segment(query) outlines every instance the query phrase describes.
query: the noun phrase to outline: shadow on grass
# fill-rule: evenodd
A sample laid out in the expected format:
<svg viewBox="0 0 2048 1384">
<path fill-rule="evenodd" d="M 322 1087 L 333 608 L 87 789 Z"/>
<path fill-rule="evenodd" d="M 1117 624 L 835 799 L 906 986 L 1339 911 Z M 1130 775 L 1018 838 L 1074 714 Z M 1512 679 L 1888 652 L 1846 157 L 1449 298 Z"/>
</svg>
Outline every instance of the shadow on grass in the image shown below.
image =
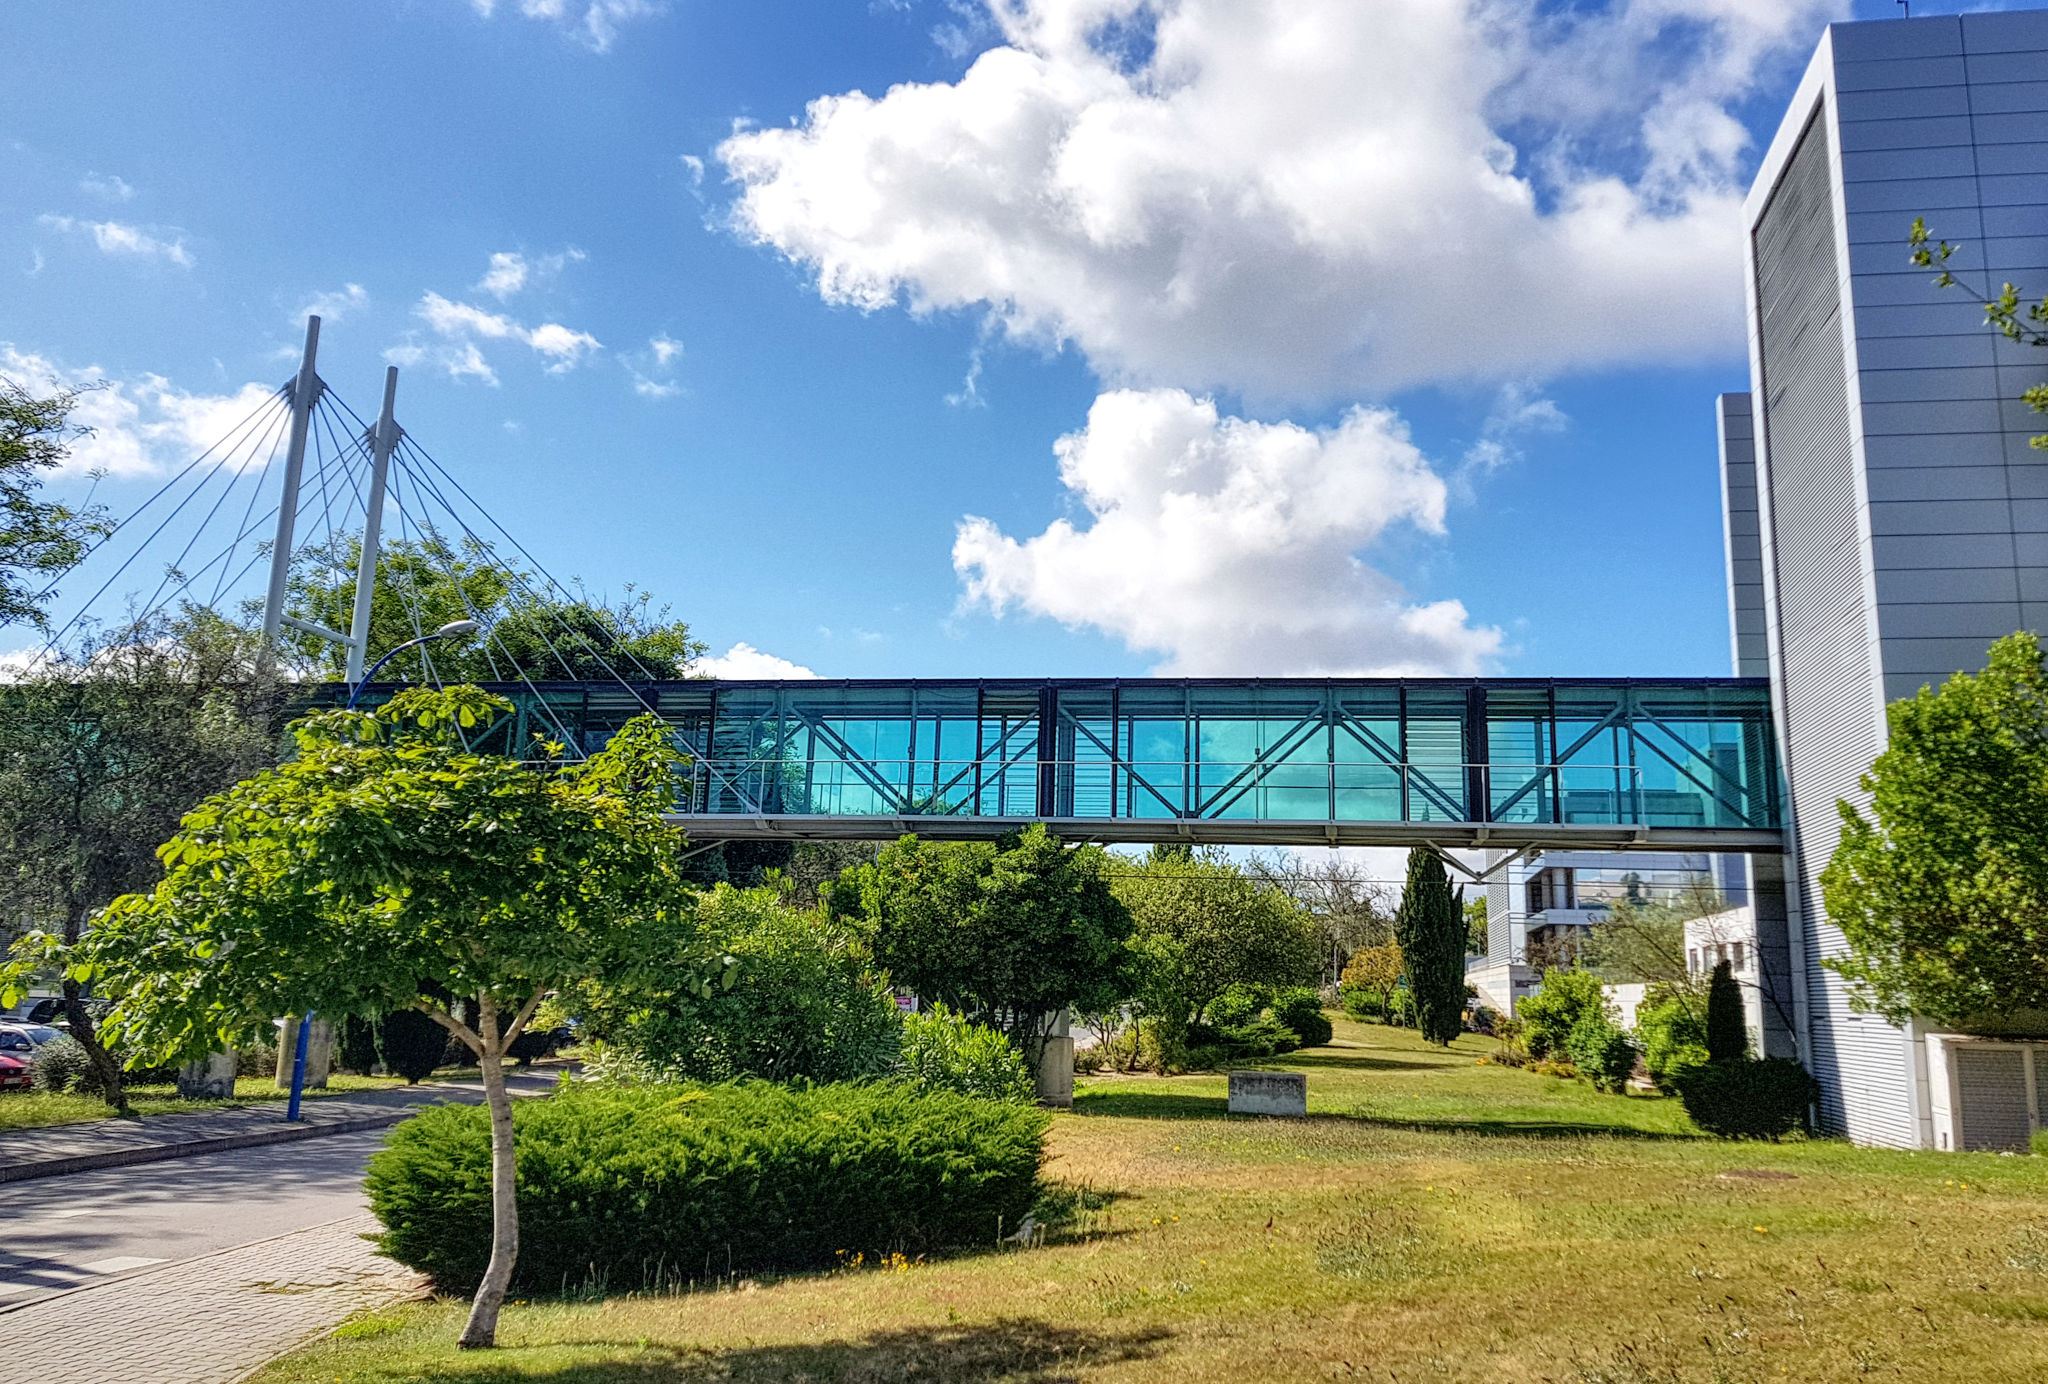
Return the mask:
<svg viewBox="0 0 2048 1384">
<path fill-rule="evenodd" d="M 1547 1138 L 1606 1137 L 1655 1142 L 1696 1142 L 1708 1137 L 1697 1133 L 1646 1130 L 1634 1125 L 1499 1118 L 1439 1120 L 1384 1116 L 1356 1111 L 1339 1115 L 1315 1116 L 1310 1118 L 1330 1118 L 1387 1129 L 1400 1129 L 1431 1133 L 1461 1133 L 1493 1136 Z"/>
<path fill-rule="evenodd" d="M 980 1325 L 939 1325 L 880 1332 L 855 1340 L 750 1347 L 726 1350 L 638 1345 L 616 1340 L 563 1341 L 549 1347 L 631 1349 L 634 1359 L 537 1371 L 491 1356 L 465 1356 L 408 1376 L 441 1384 L 495 1384 L 513 1380 L 545 1384 L 653 1384 L 657 1381 L 717 1381 L 741 1384 L 795 1384 L 800 1381 L 844 1381 L 848 1384 L 903 1380 L 945 1381 L 954 1384 L 1070 1384 L 1105 1365 L 1153 1358 L 1170 1333 L 1157 1329 L 1118 1333 L 1060 1326 L 1036 1319 L 1005 1319 Z"/>
<path fill-rule="evenodd" d="M 1693 1133 L 1645 1130 L 1632 1124 L 1504 1118 L 1436 1119 L 1382 1115 L 1363 1110 L 1344 1112 L 1314 1111 L 1307 1119 L 1434 1133 L 1461 1133 L 1507 1137 L 1576 1137 L 1599 1136 L 1647 1141 L 1694 1141 L 1704 1137 Z M 1227 1098 L 1170 1091 L 1123 1090 L 1077 1094 L 1073 1109 L 1078 1114 L 1176 1120 L 1229 1118 Z M 1247 1120 L 1267 1117 L 1241 1116 Z"/>
<path fill-rule="evenodd" d="M 1247 1068 L 1268 1069 L 1310 1068 L 1337 1070 L 1394 1070 L 1441 1071 L 1471 1065 L 1464 1053 L 1453 1053 L 1447 1057 L 1415 1059 L 1368 1055 L 1370 1051 L 1353 1048 L 1318 1048 L 1303 1050 L 1247 1064 Z"/>
</svg>

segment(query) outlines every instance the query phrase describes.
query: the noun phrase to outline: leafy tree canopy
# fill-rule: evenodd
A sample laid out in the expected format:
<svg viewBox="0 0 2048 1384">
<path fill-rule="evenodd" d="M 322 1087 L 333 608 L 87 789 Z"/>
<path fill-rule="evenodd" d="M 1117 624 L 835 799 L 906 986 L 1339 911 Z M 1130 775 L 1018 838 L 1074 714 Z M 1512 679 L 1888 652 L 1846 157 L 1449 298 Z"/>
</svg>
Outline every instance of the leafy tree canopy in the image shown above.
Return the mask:
<svg viewBox="0 0 2048 1384">
<path fill-rule="evenodd" d="M 1821 878 L 1827 914 L 1846 934 L 1849 952 L 1822 962 L 1849 980 L 1853 1003 L 1899 1022 L 1915 1013 L 1958 1026 L 2020 1010 L 2048 1011 L 2048 796 L 2048 681 L 2037 636 L 2022 631 L 1993 643 L 1985 671 L 1961 674 L 1888 708 L 1889 743 L 1862 781 L 1869 808 L 1842 802 L 1843 836 Z"/>
<path fill-rule="evenodd" d="M 492 1117 L 494 1249 L 462 1344 L 489 1345 L 517 1253 L 511 1114 L 501 1061 L 547 992 L 585 975 L 642 976 L 664 963 L 693 913 L 676 865 L 676 833 L 660 818 L 681 780 L 680 756 L 653 717 L 632 720 L 596 756 L 541 771 L 464 749 L 457 732 L 502 712 L 505 703 L 472 687 L 403 691 L 375 713 L 323 712 L 294 723 L 298 757 L 203 801 L 160 852 L 166 876 L 151 892 L 124 895 L 72 946 L 44 936 L 41 954 L 116 1000 L 108 1030 L 156 1057 L 191 1057 L 265 1031 L 273 1015 L 313 1010 L 332 1016 L 419 1007 L 478 1056 Z M 462 997 L 469 1023 L 454 1014 L 449 997 Z"/>
<path fill-rule="evenodd" d="M 1154 850 L 1136 870 L 1126 870 L 1115 886 L 1135 920 L 1131 946 L 1138 960 L 1137 987 L 1147 1012 L 1176 1028 L 1201 1019 L 1212 1002 L 1233 984 L 1286 986 L 1312 982 L 1320 969 L 1322 950 L 1314 917 L 1282 889 L 1263 888 L 1223 858 L 1210 853 L 1168 848 Z"/>
<path fill-rule="evenodd" d="M 705 647 L 666 607 L 654 607 L 651 594 L 628 586 L 622 599 L 609 604 L 580 590 L 568 600 L 551 596 L 530 572 L 505 566 L 471 539 L 456 547 L 438 537 L 380 543 L 366 661 L 451 621 L 473 618 L 484 624 L 484 633 L 444 640 L 399 656 L 379 677 L 439 683 L 619 679 L 636 682 L 682 678 Z M 300 549 L 289 581 L 287 609 L 295 617 L 346 633 L 352 620 L 359 536 Z M 344 648 L 320 637 L 287 629 L 288 641 L 306 666 L 339 679 L 347 657 Z"/>
<path fill-rule="evenodd" d="M 860 918 L 873 933 L 876 955 L 894 983 L 1004 1030 L 1027 1059 L 1036 1061 L 1050 1016 L 1071 1006 L 1090 1013 L 1122 998 L 1131 916 L 1108 883 L 1110 857 L 1097 845 L 1066 846 L 1038 823 L 996 842 L 930 842 L 907 836 L 880 851 L 872 863 L 847 870 L 832 895 L 835 914 Z"/>
<path fill-rule="evenodd" d="M 50 660 L 20 680 L 0 686 L 0 918 L 51 934 L 60 945 L 79 941 L 91 916 L 123 893 L 148 888 L 162 876 L 156 850 L 199 800 L 276 761 L 284 718 L 284 688 L 257 671 L 254 640 L 203 611 L 143 621 L 97 638 L 74 658 Z M 96 1085 L 116 1107 L 124 1103 L 119 1076 L 82 1005 L 77 980 L 66 981 L 68 1019 L 96 1069 Z"/>
<path fill-rule="evenodd" d="M 67 441 L 79 433 L 67 423 L 78 397 L 68 390 L 40 396 L 11 380 L 0 378 L 0 629 L 19 622 L 47 630 L 43 606 L 56 592 L 47 588 L 49 579 L 77 564 L 95 541 L 112 531 L 104 511 L 95 507 L 80 509 L 36 499 L 44 473 L 60 466 L 68 454 Z"/>
</svg>

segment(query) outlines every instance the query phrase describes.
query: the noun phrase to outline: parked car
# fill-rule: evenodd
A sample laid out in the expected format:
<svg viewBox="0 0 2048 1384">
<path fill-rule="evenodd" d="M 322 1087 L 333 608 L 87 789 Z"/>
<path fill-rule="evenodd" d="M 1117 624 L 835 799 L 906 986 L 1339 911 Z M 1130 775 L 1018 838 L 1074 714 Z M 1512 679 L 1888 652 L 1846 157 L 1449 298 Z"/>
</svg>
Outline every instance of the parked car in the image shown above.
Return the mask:
<svg viewBox="0 0 2048 1384">
<path fill-rule="evenodd" d="M 65 1035 L 57 1028 L 45 1025 L 7 1022 L 0 1024 L 0 1052 L 17 1054 L 32 1058 L 35 1050 L 45 1044 Z"/>
<path fill-rule="evenodd" d="M 31 1063 L 28 1055 L 12 1051 L 0 1051 L 0 1090 L 13 1089 L 28 1089 L 31 1085 Z"/>
<path fill-rule="evenodd" d="M 52 1026 L 60 1030 L 68 1028 L 63 996 L 43 996 L 27 998 L 0 1015 L 0 1023 Z M 82 1001 L 90 1017 L 96 1021 L 105 1016 L 112 1008 L 111 1001 L 95 997 L 85 997 Z"/>
</svg>

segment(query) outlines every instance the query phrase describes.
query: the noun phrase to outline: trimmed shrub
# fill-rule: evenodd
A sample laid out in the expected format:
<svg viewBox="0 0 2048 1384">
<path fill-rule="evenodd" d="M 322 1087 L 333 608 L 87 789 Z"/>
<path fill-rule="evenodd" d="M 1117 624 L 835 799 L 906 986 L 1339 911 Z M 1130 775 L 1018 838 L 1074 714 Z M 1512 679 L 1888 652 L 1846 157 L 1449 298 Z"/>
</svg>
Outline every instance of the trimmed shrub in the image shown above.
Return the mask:
<svg viewBox="0 0 2048 1384">
<path fill-rule="evenodd" d="M 1024 1061 L 1000 1032 L 970 1021 L 936 1002 L 927 1013 L 904 1016 L 897 1072 L 917 1090 L 925 1092 L 947 1091 L 992 1100 L 1030 1102 L 1036 1099 L 1036 1084 Z"/>
<path fill-rule="evenodd" d="M 1516 1006 L 1526 1050 L 1534 1057 L 1563 1056 L 1573 1030 L 1587 1013 L 1606 1016 L 1607 1008 L 1600 979 L 1589 971 L 1551 967 L 1546 970 L 1539 992 Z"/>
<path fill-rule="evenodd" d="M 1707 1061 L 1704 1024 L 1679 996 L 1668 995 L 1638 1008 L 1636 1035 L 1642 1046 L 1644 1063 L 1652 1083 L 1666 1095 L 1675 1094 L 1675 1078 L 1686 1068 Z"/>
<path fill-rule="evenodd" d="M 1634 1042 L 1602 1013 L 1592 1012 L 1583 1016 L 1570 1035 L 1565 1048 L 1573 1064 L 1598 1090 L 1611 1094 L 1622 1094 L 1634 1069 L 1638 1051 Z"/>
<path fill-rule="evenodd" d="M 449 1041 L 447 1031 L 421 1010 L 408 1008 L 395 1011 L 382 1017 L 378 1027 L 378 1043 L 382 1059 L 387 1071 L 413 1084 L 430 1075 L 441 1064 Z"/>
<path fill-rule="evenodd" d="M 1731 1061 L 1709 1062 L 1684 1069 L 1676 1078 L 1677 1089 L 1688 1115 L 1704 1130 L 1721 1138 L 1777 1140 L 1805 1125 L 1809 1107 L 1819 1098 L 1818 1084 L 1797 1062 L 1787 1059 L 1742 1057 Z"/>
<path fill-rule="evenodd" d="M 1333 1036 L 1333 1026 L 1324 1012 L 1322 996 L 1317 990 L 1305 986 L 1281 990 L 1271 1002 L 1270 1011 L 1275 1019 L 1298 1035 L 1302 1047 L 1313 1047 L 1328 1044 Z"/>
<path fill-rule="evenodd" d="M 514 1287 L 533 1293 L 595 1285 L 618 1291 L 756 1271 L 822 1268 L 853 1254 L 928 1253 L 951 1247 L 991 1244 L 1018 1224 L 1036 1200 L 1049 1116 L 1033 1107 L 945 1093 L 920 1093 L 901 1083 L 789 1087 L 753 1081 L 718 1087 L 656 1086 L 611 1090 L 569 1086 L 553 1098 L 515 1106 L 517 1192 L 522 1227 Z M 490 1249 L 489 1116 L 481 1106 L 435 1107 L 397 1127 L 370 1164 L 366 1185 L 373 1211 L 384 1225 L 380 1251 L 432 1277 L 440 1291 L 469 1293 L 480 1280 Z"/>
</svg>

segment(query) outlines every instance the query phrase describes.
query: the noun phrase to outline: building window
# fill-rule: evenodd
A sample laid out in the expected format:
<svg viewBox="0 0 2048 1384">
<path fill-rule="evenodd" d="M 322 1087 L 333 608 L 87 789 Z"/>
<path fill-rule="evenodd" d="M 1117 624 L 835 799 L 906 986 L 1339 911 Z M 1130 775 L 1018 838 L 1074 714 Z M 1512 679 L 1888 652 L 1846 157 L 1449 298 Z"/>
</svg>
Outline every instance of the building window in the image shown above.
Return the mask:
<svg viewBox="0 0 2048 1384">
<path fill-rule="evenodd" d="M 1733 969 L 1739 973 L 1745 969 L 1745 947 L 1743 942 L 1738 941 L 1733 944 Z"/>
<path fill-rule="evenodd" d="M 1688 950 L 1688 971 L 1695 973 L 1700 970 L 1700 953 L 1698 948 Z"/>
</svg>

